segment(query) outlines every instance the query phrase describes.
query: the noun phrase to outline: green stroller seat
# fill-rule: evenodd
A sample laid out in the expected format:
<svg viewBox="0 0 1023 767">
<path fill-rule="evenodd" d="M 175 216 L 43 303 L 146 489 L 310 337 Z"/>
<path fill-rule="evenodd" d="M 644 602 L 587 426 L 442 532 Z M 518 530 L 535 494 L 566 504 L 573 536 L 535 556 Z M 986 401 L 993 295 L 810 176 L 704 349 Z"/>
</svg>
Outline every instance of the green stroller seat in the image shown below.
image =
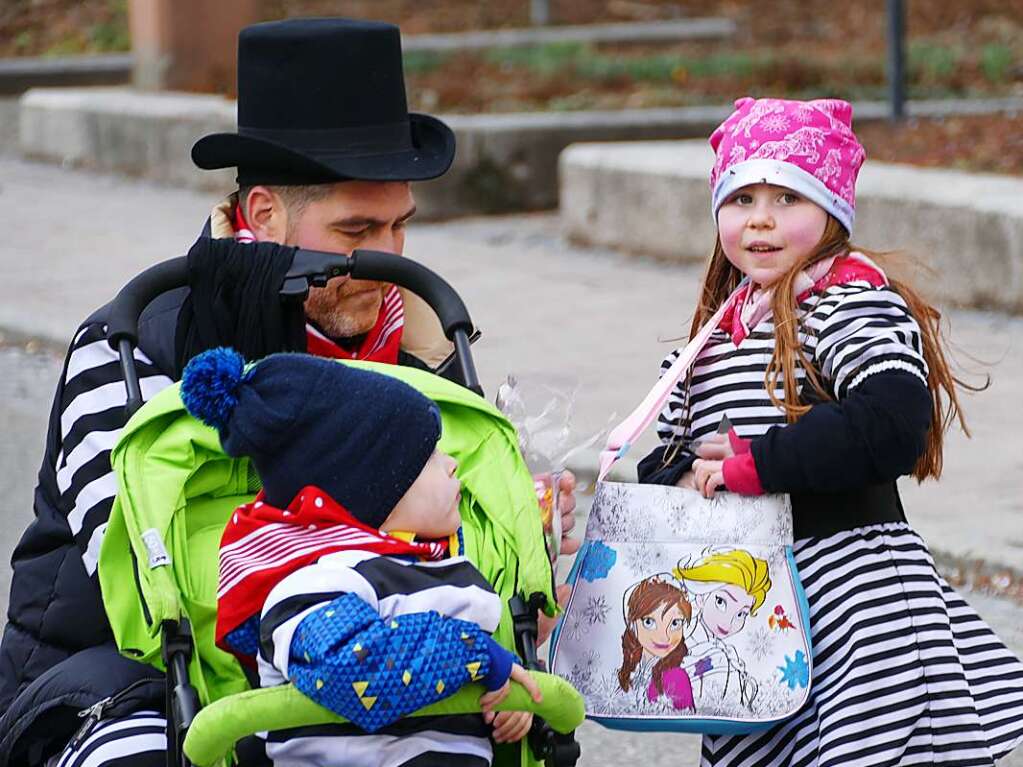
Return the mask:
<svg viewBox="0 0 1023 767">
<path fill-rule="evenodd" d="M 222 451 L 217 433 L 186 413 L 177 384 L 161 391 L 131 417 L 111 455 L 119 486 L 99 556 L 99 578 L 105 606 L 120 652 L 168 672 L 168 762 L 209 766 L 233 762 L 235 743 L 244 736 L 270 730 L 347 721 L 303 696 L 291 686 L 253 690 L 237 660 L 214 645 L 219 544 L 224 526 L 237 506 L 252 501 L 260 482 L 247 459 L 232 459 Z M 548 615 L 555 612 L 551 567 L 547 557 L 532 479 L 519 451 L 516 433 L 502 414 L 475 392 L 434 374 L 412 368 L 361 362 L 341 362 L 397 377 L 438 403 L 444 428 L 439 448 L 456 458 L 463 487 L 461 505 L 465 551 L 506 605 L 494 638 L 505 647 L 519 652 L 529 666 L 536 649 L 521 642 L 522 628 L 539 605 Z M 563 750 L 566 742 L 555 733 L 571 733 L 585 718 L 580 693 L 558 677 L 533 670 L 544 694 L 538 705 L 518 686 L 498 709 L 532 711 L 549 724 L 541 758 Z M 413 716 L 477 712 L 482 686 L 468 685 L 453 695 L 417 712 Z M 525 766 L 539 761 L 526 742 L 495 748 L 495 764 Z M 124 359 L 128 341 L 112 336 Z M 569 738 L 568 754 L 579 751 Z"/>
</svg>

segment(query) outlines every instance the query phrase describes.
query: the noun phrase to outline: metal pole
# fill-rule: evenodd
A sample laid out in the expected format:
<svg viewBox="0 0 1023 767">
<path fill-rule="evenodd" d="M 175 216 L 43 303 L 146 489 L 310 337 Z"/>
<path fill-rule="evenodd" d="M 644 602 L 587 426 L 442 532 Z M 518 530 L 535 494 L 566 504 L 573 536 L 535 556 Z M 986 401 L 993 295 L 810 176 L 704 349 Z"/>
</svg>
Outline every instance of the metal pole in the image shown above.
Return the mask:
<svg viewBox="0 0 1023 767">
<path fill-rule="evenodd" d="M 550 7 L 549 0 L 530 0 L 530 18 L 532 26 L 547 26 L 550 22 Z"/>
<path fill-rule="evenodd" d="M 887 71 L 889 83 L 889 96 L 892 120 L 901 120 L 905 115 L 905 72 L 904 59 L 905 25 L 905 5 L 904 0 L 887 0 L 888 34 L 887 57 Z"/>
</svg>

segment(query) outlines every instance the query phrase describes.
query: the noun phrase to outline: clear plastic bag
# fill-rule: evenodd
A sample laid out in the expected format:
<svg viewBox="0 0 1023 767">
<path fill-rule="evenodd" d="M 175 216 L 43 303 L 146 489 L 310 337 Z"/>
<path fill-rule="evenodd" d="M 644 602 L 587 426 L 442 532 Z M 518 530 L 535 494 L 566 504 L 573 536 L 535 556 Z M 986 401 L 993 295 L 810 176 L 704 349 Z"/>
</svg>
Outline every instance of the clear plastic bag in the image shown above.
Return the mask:
<svg viewBox="0 0 1023 767">
<path fill-rule="evenodd" d="M 562 533 L 559 482 L 569 460 L 580 451 L 587 449 L 606 437 L 613 415 L 606 427 L 588 437 L 580 438 L 573 433 L 572 422 L 573 410 L 580 385 L 577 379 L 553 376 L 535 377 L 510 375 L 498 388 L 496 404 L 517 430 L 521 450 L 534 479 L 543 522 L 548 554 L 553 565 L 559 556 Z"/>
</svg>

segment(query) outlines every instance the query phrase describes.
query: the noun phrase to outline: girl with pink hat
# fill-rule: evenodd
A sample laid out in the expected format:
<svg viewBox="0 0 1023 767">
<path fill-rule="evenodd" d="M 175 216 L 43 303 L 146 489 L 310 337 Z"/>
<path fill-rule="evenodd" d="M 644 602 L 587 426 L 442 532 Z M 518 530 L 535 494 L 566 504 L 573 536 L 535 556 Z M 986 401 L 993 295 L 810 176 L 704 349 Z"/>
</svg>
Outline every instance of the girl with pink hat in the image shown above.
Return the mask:
<svg viewBox="0 0 1023 767">
<path fill-rule="evenodd" d="M 957 382 L 944 355 L 938 313 L 909 286 L 885 275 L 878 257 L 850 244 L 855 218 L 855 182 L 866 153 L 851 129 L 852 107 L 841 100 L 794 101 L 744 98 L 710 138 L 717 157 L 711 173 L 712 209 L 719 232 L 696 307 L 692 335 L 711 322 L 715 327 L 657 422 L 662 444 L 639 464 L 639 481 L 693 488 L 708 497 L 723 489 L 741 494 L 788 493 L 792 499 L 796 559 L 809 603 L 813 644 L 813 673 L 810 699 L 797 715 L 771 730 L 743 736 L 706 736 L 703 745 L 703 765 L 934 764 L 992 764 L 1023 741 L 1023 666 L 937 572 L 925 544 L 907 522 L 895 481 L 906 474 L 922 480 L 941 476 L 943 432 L 954 421 L 967 428 L 957 398 Z M 680 353 L 676 350 L 661 365 L 668 370 Z"/>
</svg>

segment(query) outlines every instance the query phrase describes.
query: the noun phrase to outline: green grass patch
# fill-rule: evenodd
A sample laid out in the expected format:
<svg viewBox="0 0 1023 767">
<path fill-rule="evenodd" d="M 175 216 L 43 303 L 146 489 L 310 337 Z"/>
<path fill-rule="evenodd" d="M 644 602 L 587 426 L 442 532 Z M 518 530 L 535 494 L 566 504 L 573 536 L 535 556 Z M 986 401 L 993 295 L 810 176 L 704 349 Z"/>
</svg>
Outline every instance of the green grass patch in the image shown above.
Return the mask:
<svg viewBox="0 0 1023 767">
<path fill-rule="evenodd" d="M 408 74 L 427 74 L 441 68 L 449 58 L 448 54 L 430 51 L 411 51 L 403 53 L 403 59 L 404 71 Z"/>
<path fill-rule="evenodd" d="M 938 80 L 947 79 L 960 64 L 961 56 L 959 52 L 944 45 L 925 40 L 910 41 L 908 48 L 907 64 L 910 75 L 915 79 Z"/>
<path fill-rule="evenodd" d="M 689 56 L 677 53 L 651 54 L 643 56 L 626 56 L 603 53 L 591 46 L 577 43 L 567 43 L 528 47 L 490 50 L 484 54 L 489 62 L 505 68 L 524 69 L 538 75 L 551 75 L 561 72 L 571 72 L 581 77 L 597 81 L 626 78 L 639 82 L 667 82 L 685 77 L 750 76 L 773 65 L 774 57 L 769 53 L 753 55 L 741 52 L 727 51 L 704 56 Z"/>
<path fill-rule="evenodd" d="M 988 44 L 981 49 L 981 68 L 987 80 L 993 83 L 1000 83 L 1009 79 L 1009 75 L 1016 62 L 1014 52 L 1010 47 L 1003 44 Z"/>
</svg>

